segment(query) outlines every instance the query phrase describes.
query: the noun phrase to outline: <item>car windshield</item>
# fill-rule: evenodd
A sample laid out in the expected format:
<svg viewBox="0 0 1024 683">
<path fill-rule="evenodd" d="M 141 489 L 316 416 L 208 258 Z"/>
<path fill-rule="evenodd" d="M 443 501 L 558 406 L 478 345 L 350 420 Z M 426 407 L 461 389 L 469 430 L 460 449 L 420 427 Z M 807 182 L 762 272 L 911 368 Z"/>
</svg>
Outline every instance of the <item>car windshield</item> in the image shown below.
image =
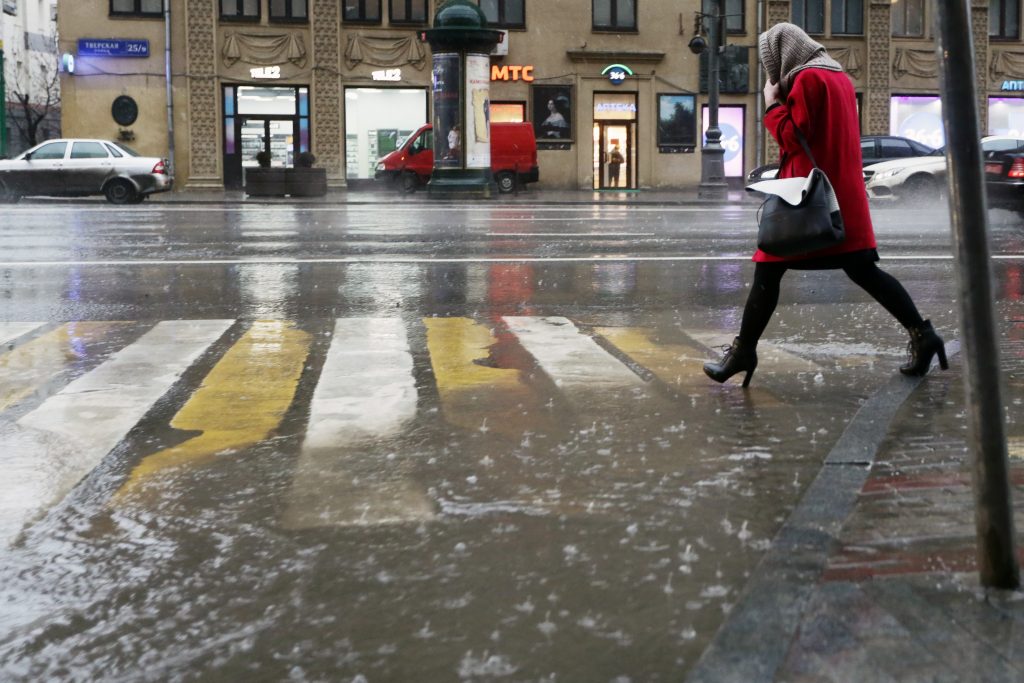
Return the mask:
<svg viewBox="0 0 1024 683">
<path fill-rule="evenodd" d="M 111 142 L 111 144 L 115 146 L 126 154 L 130 156 L 137 157 L 142 156 L 137 152 L 123 144 Z"/>
</svg>

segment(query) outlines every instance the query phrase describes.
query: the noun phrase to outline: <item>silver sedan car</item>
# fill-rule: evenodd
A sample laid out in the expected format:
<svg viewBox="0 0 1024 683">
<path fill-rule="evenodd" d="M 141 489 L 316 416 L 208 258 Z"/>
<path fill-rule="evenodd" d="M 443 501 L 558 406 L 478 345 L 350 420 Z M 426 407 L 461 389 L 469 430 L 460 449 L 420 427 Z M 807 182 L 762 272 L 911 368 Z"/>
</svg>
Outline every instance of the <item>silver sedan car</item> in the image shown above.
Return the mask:
<svg viewBox="0 0 1024 683">
<path fill-rule="evenodd" d="M 151 194 L 171 190 L 172 184 L 166 160 L 158 157 L 144 157 L 122 144 L 103 140 L 87 139 L 57 139 L 44 142 L 10 160 L 0 160 L 0 202 L 17 202 L 23 195 L 73 196 L 103 195 L 113 204 L 126 204 L 139 203 Z"/>
</svg>

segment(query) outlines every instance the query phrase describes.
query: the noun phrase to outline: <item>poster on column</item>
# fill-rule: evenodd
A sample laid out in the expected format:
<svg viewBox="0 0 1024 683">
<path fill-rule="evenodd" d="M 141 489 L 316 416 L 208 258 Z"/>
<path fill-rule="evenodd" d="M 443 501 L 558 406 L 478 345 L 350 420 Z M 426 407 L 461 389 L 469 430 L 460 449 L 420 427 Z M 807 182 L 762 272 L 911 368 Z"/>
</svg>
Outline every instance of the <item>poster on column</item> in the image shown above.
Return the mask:
<svg viewBox="0 0 1024 683">
<path fill-rule="evenodd" d="M 434 130 L 434 168 L 463 168 L 462 157 L 461 127 L 459 101 L 461 75 L 460 70 L 460 56 L 456 53 L 440 53 L 433 56 L 432 86 L 434 106 L 433 131 Z"/>
<path fill-rule="evenodd" d="M 744 173 L 744 124 L 745 106 L 723 105 L 719 107 L 719 126 L 721 133 L 721 144 L 724 149 L 724 171 L 725 177 L 742 177 Z M 706 136 L 709 125 L 709 111 L 707 105 L 703 105 L 703 144 L 706 144 Z"/>
<path fill-rule="evenodd" d="M 466 168 L 490 169 L 490 113 L 489 106 L 490 60 L 489 55 L 469 54 L 466 57 L 466 164 Z"/>
</svg>

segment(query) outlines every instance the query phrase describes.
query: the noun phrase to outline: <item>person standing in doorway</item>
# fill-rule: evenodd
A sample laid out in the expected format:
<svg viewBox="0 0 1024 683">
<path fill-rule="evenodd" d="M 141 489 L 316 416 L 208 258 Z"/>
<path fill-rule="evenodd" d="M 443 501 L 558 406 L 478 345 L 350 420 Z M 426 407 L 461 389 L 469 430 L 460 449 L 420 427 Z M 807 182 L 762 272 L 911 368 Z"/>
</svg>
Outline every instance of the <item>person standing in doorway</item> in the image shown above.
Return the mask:
<svg viewBox="0 0 1024 683">
<path fill-rule="evenodd" d="M 909 361 L 899 369 L 905 375 L 924 375 L 937 354 L 943 370 L 948 368 L 943 343 L 929 320 L 923 320 L 910 295 L 896 278 L 877 267 L 878 256 L 862 173 L 858 114 L 854 89 L 842 66 L 828 55 L 827 50 L 794 24 L 780 22 L 758 37 L 759 56 L 769 79 L 763 91 L 766 110 L 763 123 L 779 144 L 781 156 L 779 178 L 807 176 L 813 165 L 802 147 L 796 130 L 804 135 L 814 158 L 834 186 L 847 236 L 842 244 L 799 257 L 783 258 L 756 251 L 753 281 L 743 313 L 739 333 L 720 361 L 704 364 L 704 372 L 715 381 L 724 382 L 739 372 L 745 373 L 743 384 L 746 388 L 757 365 L 756 346 L 777 305 L 782 277 L 790 269 L 815 270 L 840 269 L 895 317 L 909 332 Z"/>
<path fill-rule="evenodd" d="M 620 168 L 621 164 L 624 163 L 624 158 L 617 145 L 613 145 L 609 157 L 609 182 L 612 187 L 618 187 Z"/>
</svg>

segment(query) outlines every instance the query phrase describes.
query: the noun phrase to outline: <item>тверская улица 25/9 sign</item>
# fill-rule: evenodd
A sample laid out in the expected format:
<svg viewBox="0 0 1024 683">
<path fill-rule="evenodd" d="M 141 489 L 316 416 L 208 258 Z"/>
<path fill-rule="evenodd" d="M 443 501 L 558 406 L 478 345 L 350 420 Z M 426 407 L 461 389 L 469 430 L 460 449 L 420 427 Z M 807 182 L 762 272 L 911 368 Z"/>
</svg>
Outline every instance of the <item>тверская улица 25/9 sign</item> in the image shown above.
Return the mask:
<svg viewBox="0 0 1024 683">
<path fill-rule="evenodd" d="M 108 39 L 82 38 L 78 41 L 78 57 L 149 57 L 149 41 L 145 39 Z"/>
</svg>

